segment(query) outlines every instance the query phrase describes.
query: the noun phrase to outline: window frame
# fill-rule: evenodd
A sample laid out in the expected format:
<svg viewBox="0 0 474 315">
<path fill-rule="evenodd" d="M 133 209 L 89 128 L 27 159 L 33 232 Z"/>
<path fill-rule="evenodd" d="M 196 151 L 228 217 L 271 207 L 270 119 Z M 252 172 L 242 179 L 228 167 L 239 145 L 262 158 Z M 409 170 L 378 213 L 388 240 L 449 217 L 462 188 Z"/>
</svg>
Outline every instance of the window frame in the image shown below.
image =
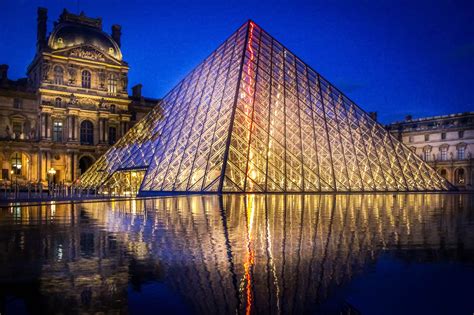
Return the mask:
<svg viewBox="0 0 474 315">
<path fill-rule="evenodd" d="M 64 85 L 64 70 L 61 66 L 57 65 L 53 68 L 53 72 L 54 84 L 59 85 Z M 59 70 L 61 71 L 58 71 Z"/>
<path fill-rule="evenodd" d="M 80 141 L 81 145 L 93 145 L 94 143 L 94 125 L 92 121 L 88 120 L 83 120 L 80 125 Z"/>
<path fill-rule="evenodd" d="M 81 75 L 81 84 L 82 88 L 90 89 L 91 87 L 92 75 L 90 71 L 88 70 L 82 70 Z"/>
<path fill-rule="evenodd" d="M 52 134 L 54 143 L 55 142 L 62 142 L 63 140 L 63 133 L 64 131 L 63 126 L 63 122 L 59 120 L 55 120 L 56 121 L 53 121 L 53 126 Z M 59 127 L 61 128 L 58 128 Z"/>
</svg>

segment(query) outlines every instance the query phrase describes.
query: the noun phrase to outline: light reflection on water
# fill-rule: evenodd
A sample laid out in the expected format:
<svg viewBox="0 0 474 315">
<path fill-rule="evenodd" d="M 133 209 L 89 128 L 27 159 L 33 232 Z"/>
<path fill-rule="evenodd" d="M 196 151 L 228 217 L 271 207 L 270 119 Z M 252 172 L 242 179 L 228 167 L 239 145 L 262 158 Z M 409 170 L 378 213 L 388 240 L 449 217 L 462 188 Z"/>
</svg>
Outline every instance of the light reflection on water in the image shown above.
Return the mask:
<svg viewBox="0 0 474 315">
<path fill-rule="evenodd" d="M 269 195 L 195 196 L 139 200 L 3 208 L 0 213 L 0 283 L 1 313 L 65 313 L 99 312 L 136 313 L 160 311 L 164 313 L 268 313 L 347 312 L 358 310 L 364 313 L 380 313 L 382 306 L 373 301 L 369 308 L 360 291 L 372 290 L 363 284 L 365 278 L 373 277 L 380 260 L 433 265 L 447 262 L 469 267 L 462 276 L 470 281 L 474 278 L 473 264 L 474 234 L 474 199 L 471 195 L 439 194 L 373 195 Z M 442 282 L 438 287 L 425 288 L 434 292 L 447 289 Z M 395 300 L 400 287 L 389 292 Z M 399 306 L 403 311 L 403 300 Z"/>
</svg>

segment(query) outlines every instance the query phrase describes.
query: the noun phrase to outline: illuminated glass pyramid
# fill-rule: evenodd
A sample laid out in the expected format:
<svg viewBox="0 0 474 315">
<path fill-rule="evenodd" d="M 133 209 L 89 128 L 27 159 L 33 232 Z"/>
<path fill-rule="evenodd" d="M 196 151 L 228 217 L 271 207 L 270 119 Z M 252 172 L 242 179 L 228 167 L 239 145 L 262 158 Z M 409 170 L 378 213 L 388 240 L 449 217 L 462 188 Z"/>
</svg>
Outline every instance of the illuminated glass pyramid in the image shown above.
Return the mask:
<svg viewBox="0 0 474 315">
<path fill-rule="evenodd" d="M 80 178 L 82 186 L 119 194 L 125 192 L 142 194 L 173 191 L 242 192 L 319 192 L 342 191 L 422 191 L 450 189 L 450 184 L 337 89 L 254 23 L 248 21 L 187 76 L 163 99 L 162 103 L 127 133 Z"/>
</svg>

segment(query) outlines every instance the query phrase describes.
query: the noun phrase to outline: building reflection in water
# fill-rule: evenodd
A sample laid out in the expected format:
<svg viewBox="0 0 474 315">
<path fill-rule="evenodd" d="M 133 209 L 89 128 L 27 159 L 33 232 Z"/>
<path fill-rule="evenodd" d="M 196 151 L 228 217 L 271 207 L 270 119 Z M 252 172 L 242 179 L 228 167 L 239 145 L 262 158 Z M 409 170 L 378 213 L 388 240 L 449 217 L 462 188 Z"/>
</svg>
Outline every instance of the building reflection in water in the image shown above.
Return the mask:
<svg viewBox="0 0 474 315">
<path fill-rule="evenodd" d="M 16 307 L 22 307 L 31 313 L 43 312 L 48 313 L 111 311 L 117 313 L 133 312 L 129 304 L 131 291 L 139 291 L 148 283 L 163 283 L 177 301 L 197 313 L 298 313 L 314 311 L 338 289 L 349 283 L 354 276 L 363 274 L 375 264 L 381 253 L 391 251 L 406 260 L 469 259 L 474 248 L 473 213 L 473 198 L 468 195 L 418 194 L 380 195 L 250 195 L 194 196 L 110 202 L 3 208 L 0 214 L 0 277 L 1 312 Z"/>
</svg>

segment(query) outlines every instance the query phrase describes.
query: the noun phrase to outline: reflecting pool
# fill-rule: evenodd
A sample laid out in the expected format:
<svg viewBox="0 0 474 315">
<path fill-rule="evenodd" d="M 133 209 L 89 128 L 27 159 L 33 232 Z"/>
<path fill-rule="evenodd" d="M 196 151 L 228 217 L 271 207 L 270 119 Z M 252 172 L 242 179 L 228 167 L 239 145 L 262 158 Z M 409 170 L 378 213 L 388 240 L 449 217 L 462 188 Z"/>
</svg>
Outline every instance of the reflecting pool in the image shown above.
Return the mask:
<svg viewBox="0 0 474 315">
<path fill-rule="evenodd" d="M 0 314 L 70 313 L 141 314 L 182 314 L 186 313 L 215 314 L 314 313 L 333 314 L 472 314 L 474 306 L 474 196 L 467 194 L 403 194 L 347 195 L 212 195 L 69 204 L 4 207 L 0 212 Z"/>
</svg>

